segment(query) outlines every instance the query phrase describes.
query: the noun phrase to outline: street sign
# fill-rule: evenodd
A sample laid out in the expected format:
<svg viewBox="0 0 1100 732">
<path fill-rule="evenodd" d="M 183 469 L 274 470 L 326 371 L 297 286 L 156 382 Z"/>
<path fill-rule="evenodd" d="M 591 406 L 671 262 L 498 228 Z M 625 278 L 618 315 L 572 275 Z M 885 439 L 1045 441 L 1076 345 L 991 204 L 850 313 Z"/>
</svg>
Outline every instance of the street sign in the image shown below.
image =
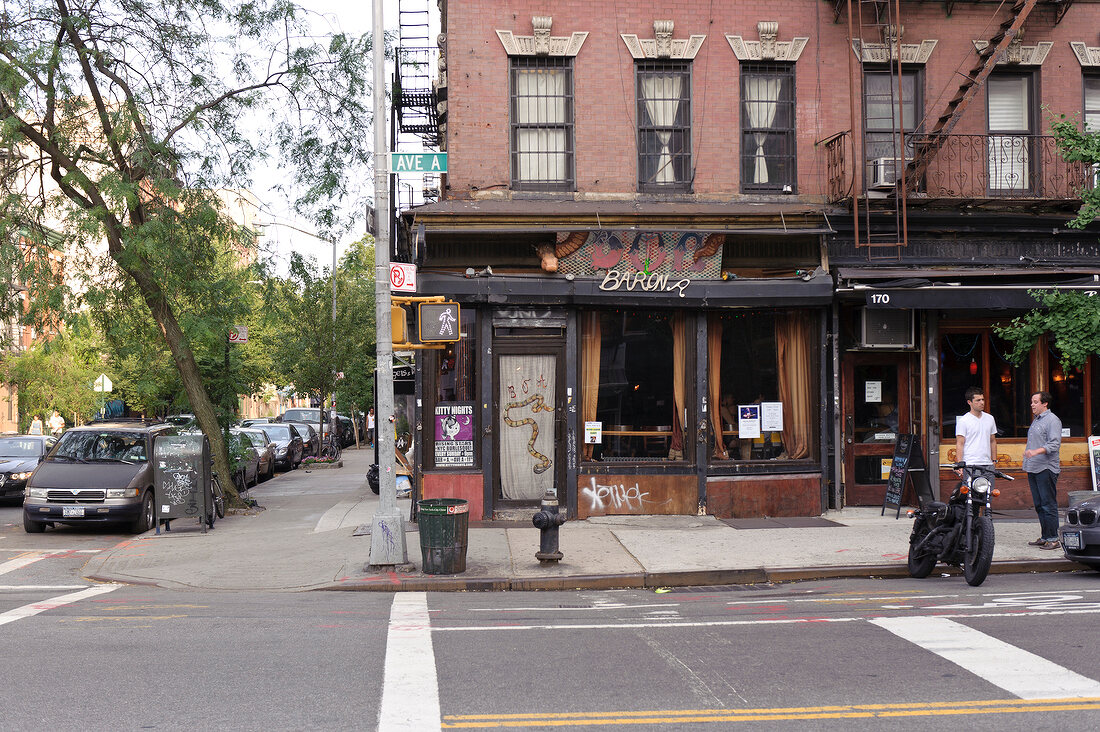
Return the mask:
<svg viewBox="0 0 1100 732">
<path fill-rule="evenodd" d="M 416 274 L 417 270 L 416 265 L 398 262 L 391 262 L 390 269 L 390 275 L 391 291 L 410 292 L 416 292 Z"/>
<path fill-rule="evenodd" d="M 390 152 L 390 173 L 394 174 L 405 173 L 447 173 L 447 152 L 404 153 Z"/>
<path fill-rule="evenodd" d="M 106 374 L 101 373 L 96 379 L 93 386 L 94 391 L 99 392 L 111 392 L 113 389 L 113 383 Z"/>
<path fill-rule="evenodd" d="M 457 342 L 460 338 L 460 305 L 456 302 L 434 302 L 430 303 L 420 303 L 418 313 L 420 343 L 438 343 Z"/>
<path fill-rule="evenodd" d="M 230 328 L 229 333 L 229 343 L 244 343 L 248 342 L 248 327 L 243 325 L 235 325 Z"/>
</svg>

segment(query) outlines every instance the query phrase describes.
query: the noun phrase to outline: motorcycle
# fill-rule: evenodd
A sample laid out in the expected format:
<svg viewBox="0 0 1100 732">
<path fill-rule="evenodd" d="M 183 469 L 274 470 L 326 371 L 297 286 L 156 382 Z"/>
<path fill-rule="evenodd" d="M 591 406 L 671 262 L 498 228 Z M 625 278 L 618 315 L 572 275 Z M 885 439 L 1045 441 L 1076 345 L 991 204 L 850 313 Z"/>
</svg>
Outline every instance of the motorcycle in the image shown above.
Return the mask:
<svg viewBox="0 0 1100 732">
<path fill-rule="evenodd" d="M 962 567 L 964 576 L 969 585 L 978 586 L 984 581 L 991 567 L 995 541 L 990 500 L 1000 492 L 992 487 L 991 475 L 1011 481 L 1012 477 L 992 468 L 959 462 L 951 465 L 952 469 L 961 470 L 963 479 L 956 487 L 947 502 L 933 501 L 910 514 L 914 519 L 908 556 L 908 572 L 912 578 L 925 578 L 931 573 L 937 562 Z"/>
</svg>

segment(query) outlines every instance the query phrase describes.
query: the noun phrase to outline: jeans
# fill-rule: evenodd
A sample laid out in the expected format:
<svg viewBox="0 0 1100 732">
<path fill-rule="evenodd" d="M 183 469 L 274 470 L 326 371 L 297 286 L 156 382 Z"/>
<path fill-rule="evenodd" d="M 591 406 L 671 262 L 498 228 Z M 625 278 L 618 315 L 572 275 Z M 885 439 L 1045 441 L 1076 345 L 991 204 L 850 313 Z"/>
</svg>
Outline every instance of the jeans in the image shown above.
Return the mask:
<svg viewBox="0 0 1100 732">
<path fill-rule="evenodd" d="M 1046 541 L 1058 541 L 1058 512 L 1056 490 L 1058 474 L 1048 469 L 1040 472 L 1027 474 L 1035 508 L 1041 527 L 1041 538 Z"/>
</svg>

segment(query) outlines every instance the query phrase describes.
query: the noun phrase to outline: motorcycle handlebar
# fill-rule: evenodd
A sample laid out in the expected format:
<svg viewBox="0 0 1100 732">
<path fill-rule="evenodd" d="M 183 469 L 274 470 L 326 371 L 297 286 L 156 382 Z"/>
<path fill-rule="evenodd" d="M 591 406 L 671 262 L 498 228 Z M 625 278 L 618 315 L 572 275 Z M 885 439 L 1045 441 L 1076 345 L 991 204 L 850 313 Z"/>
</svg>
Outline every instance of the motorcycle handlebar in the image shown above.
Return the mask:
<svg viewBox="0 0 1100 732">
<path fill-rule="evenodd" d="M 950 466 L 953 470 L 968 469 L 991 474 L 997 477 L 1011 481 L 1016 480 L 1011 476 L 997 470 L 984 465 L 968 465 L 964 462 L 957 462 Z"/>
</svg>

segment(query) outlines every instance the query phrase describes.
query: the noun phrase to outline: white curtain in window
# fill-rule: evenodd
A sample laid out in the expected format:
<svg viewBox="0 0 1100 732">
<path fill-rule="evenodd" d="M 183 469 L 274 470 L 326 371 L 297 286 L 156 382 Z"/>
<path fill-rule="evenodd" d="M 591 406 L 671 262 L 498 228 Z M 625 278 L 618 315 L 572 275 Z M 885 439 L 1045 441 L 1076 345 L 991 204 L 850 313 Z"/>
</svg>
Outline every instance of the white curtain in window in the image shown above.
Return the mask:
<svg viewBox="0 0 1100 732">
<path fill-rule="evenodd" d="M 655 127 L 670 127 L 674 125 L 678 114 L 683 81 L 683 77 L 678 74 L 659 75 L 649 74 L 642 77 L 641 83 L 645 99 L 646 111 Z M 660 183 L 676 183 L 676 176 L 672 164 L 670 145 L 672 134 L 671 130 L 657 130 L 656 135 L 660 148 L 657 169 L 653 182 Z"/>
<path fill-rule="evenodd" d="M 566 131 L 563 126 L 566 122 L 566 80 L 565 71 L 560 69 L 532 69 L 516 71 L 516 91 L 517 99 L 516 122 L 520 126 L 517 137 L 518 168 L 517 177 L 521 180 L 548 181 L 561 181 L 566 179 Z M 526 124 L 544 126 L 540 128 L 525 128 Z"/>
<path fill-rule="evenodd" d="M 775 77 L 752 76 L 746 79 L 746 95 L 745 106 L 750 126 L 756 129 L 771 128 L 776 114 L 777 104 L 782 86 L 782 80 Z M 769 177 L 764 147 L 768 137 L 766 132 L 753 133 L 753 140 L 756 145 L 755 163 L 753 179 L 754 183 L 761 184 L 769 182 Z"/>
<path fill-rule="evenodd" d="M 1026 77 L 1011 77 L 991 77 L 988 82 L 988 111 L 990 135 L 988 145 L 989 187 L 993 190 L 1025 190 L 1029 184 L 1029 161 L 1028 138 L 1017 135 L 999 135 L 991 134 L 1001 131 L 1030 131 L 1028 81 Z"/>
</svg>

